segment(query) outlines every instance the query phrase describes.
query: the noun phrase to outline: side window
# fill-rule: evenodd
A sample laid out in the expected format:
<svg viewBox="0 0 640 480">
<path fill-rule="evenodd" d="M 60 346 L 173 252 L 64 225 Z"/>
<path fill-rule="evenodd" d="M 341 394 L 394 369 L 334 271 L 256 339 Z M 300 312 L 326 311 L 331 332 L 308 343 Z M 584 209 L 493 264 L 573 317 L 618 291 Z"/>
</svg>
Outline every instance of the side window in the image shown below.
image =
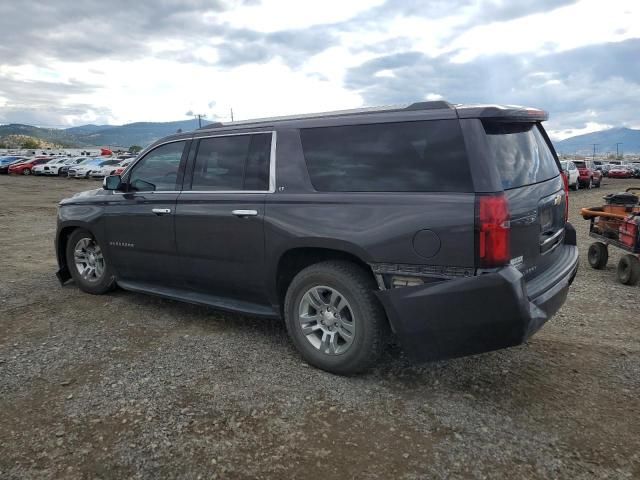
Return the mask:
<svg viewBox="0 0 640 480">
<path fill-rule="evenodd" d="M 201 139 L 198 146 L 193 173 L 191 189 L 206 191 L 233 191 L 248 190 L 267 191 L 269 186 L 269 166 L 271 139 L 271 133 L 251 134 L 215 137 Z"/>
<path fill-rule="evenodd" d="M 304 155 L 312 184 L 317 191 L 367 192 L 433 192 L 444 191 L 467 192 L 472 191 L 472 183 L 461 131 L 457 120 L 438 120 L 313 128 L 300 130 Z"/>
<path fill-rule="evenodd" d="M 131 189 L 135 191 L 169 191 L 176 190 L 176 185 L 179 167 L 185 144 L 184 140 L 163 145 L 153 150 L 136 164 L 129 177 L 129 184 Z"/>
</svg>

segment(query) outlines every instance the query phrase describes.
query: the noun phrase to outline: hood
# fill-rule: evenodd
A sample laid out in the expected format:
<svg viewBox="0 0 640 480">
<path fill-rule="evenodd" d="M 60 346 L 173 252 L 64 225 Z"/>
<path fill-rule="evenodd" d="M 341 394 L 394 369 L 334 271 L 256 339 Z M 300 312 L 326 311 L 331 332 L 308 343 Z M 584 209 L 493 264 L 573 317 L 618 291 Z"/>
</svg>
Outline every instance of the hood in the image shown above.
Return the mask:
<svg viewBox="0 0 640 480">
<path fill-rule="evenodd" d="M 85 191 L 77 193 L 70 197 L 64 199 L 59 202 L 59 205 L 72 204 L 77 203 L 90 202 L 94 199 L 104 196 L 113 194 L 111 193 L 113 192 L 105 190 L 101 188 Z"/>
</svg>

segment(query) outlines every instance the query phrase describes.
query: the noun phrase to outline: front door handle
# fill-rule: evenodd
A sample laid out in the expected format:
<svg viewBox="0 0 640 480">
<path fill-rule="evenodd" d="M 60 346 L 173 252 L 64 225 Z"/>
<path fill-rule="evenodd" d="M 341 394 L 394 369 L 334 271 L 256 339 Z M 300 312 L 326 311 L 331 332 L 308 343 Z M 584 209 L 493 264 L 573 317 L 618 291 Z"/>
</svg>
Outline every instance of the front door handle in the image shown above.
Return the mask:
<svg viewBox="0 0 640 480">
<path fill-rule="evenodd" d="M 159 215 L 163 215 L 171 213 L 171 209 L 167 208 L 153 208 L 152 211 L 154 214 Z"/>
<path fill-rule="evenodd" d="M 258 214 L 257 210 L 234 210 L 233 209 L 232 214 L 238 217 L 240 217 L 257 216 Z"/>
</svg>

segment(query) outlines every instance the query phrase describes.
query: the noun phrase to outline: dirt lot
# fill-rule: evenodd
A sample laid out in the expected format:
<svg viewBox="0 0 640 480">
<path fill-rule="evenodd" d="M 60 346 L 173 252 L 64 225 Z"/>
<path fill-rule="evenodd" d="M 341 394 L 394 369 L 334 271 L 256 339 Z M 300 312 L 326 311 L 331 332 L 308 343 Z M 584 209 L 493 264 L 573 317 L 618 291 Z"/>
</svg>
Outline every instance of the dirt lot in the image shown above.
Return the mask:
<svg viewBox="0 0 640 480">
<path fill-rule="evenodd" d="M 213 310 L 121 291 L 103 297 L 80 293 L 74 285 L 62 287 L 56 282 L 53 246 L 56 202 L 74 192 L 98 186 L 98 182 L 0 175 L 0 478 L 482 478 L 640 478 L 640 327 L 639 288 L 617 284 L 614 269 L 620 254 L 614 251 L 607 271 L 593 271 L 586 262 L 587 224 L 577 216 L 578 207 L 599 204 L 601 195 L 640 182 L 608 180 L 601 190 L 581 191 L 571 195 L 571 215 L 579 232 L 582 265 L 564 308 L 528 345 L 474 357 L 416 366 L 410 364 L 399 349 L 391 349 L 378 369 L 364 376 L 339 378 L 304 365 L 290 345 L 280 322 L 219 313 Z"/>
</svg>

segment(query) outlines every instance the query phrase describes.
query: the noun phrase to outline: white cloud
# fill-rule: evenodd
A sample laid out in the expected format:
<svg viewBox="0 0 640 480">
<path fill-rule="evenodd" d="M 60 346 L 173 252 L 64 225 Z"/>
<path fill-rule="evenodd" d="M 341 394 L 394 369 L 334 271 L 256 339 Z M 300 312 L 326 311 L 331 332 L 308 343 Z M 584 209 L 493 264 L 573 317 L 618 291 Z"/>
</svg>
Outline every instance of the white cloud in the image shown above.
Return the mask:
<svg viewBox="0 0 640 480">
<path fill-rule="evenodd" d="M 455 61 L 466 62 L 482 55 L 502 53 L 528 53 L 538 55 L 546 53 L 564 51 L 588 45 L 623 40 L 640 37 L 640 3 L 636 0 L 584 0 L 575 4 L 560 8 L 550 13 L 540 13 L 505 22 L 492 23 L 476 27 L 462 34 L 450 44 L 449 51 L 459 51 Z"/>
</svg>

